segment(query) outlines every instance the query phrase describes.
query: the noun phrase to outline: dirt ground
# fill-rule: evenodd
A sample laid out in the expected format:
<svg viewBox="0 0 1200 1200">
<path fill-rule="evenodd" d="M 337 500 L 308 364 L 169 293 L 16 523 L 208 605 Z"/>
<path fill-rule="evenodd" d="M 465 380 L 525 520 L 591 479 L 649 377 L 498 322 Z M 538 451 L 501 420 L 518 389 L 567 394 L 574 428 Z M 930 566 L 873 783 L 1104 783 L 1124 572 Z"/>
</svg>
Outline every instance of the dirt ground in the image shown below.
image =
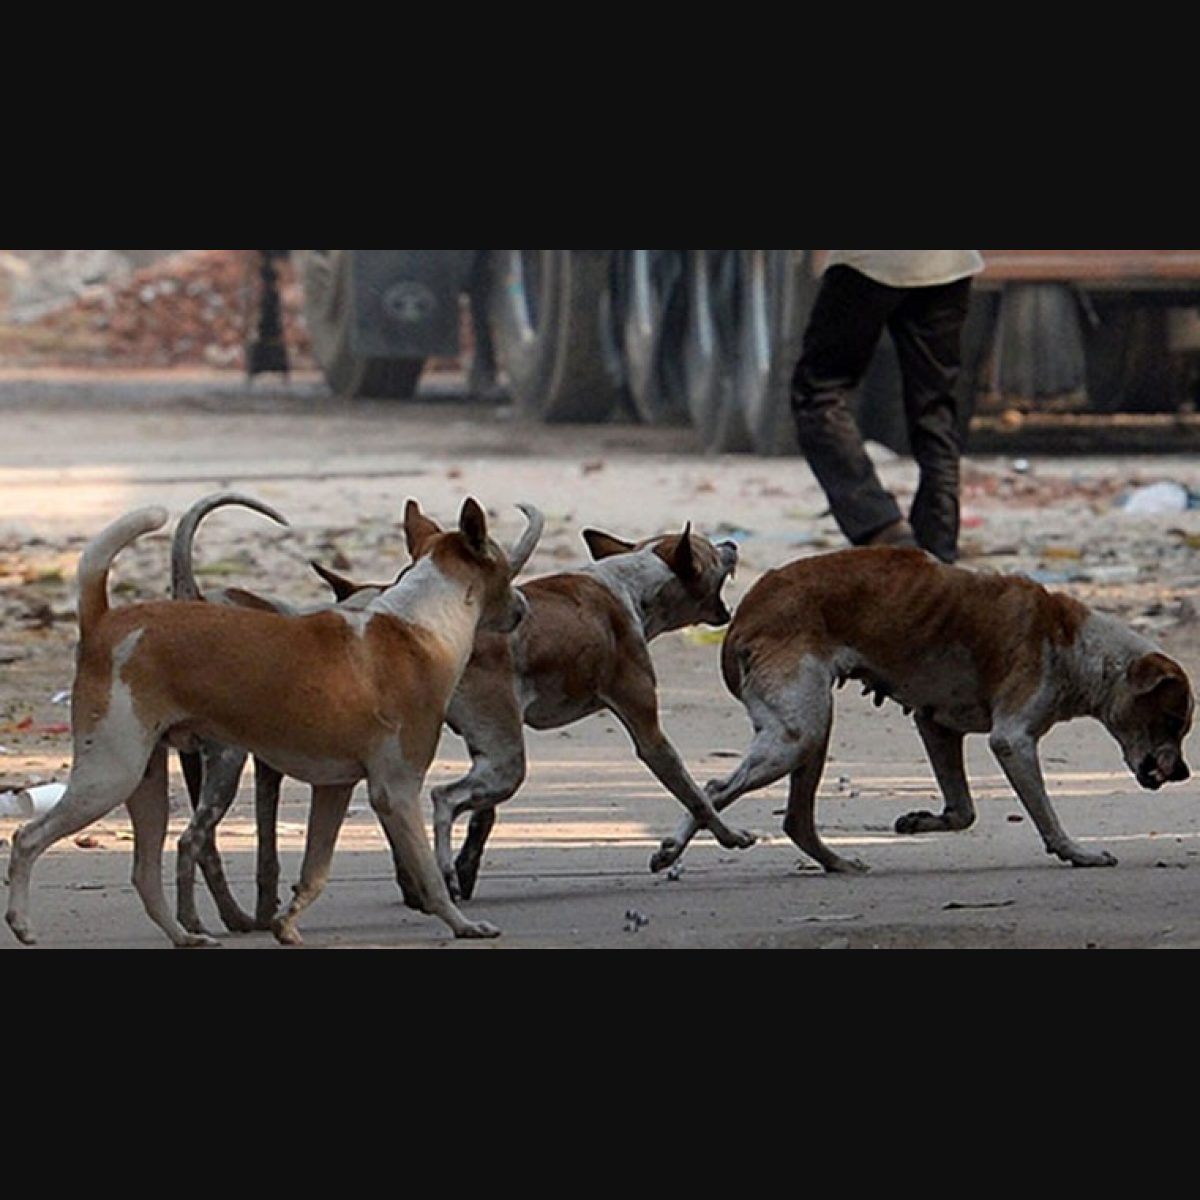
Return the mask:
<svg viewBox="0 0 1200 1200">
<path fill-rule="evenodd" d="M 522 428 L 507 411 L 465 404 L 446 379 L 414 406 L 336 403 L 310 378 L 248 386 L 238 375 L 7 373 L 0 384 L 0 790 L 65 779 L 71 757 L 65 694 L 72 681 L 74 567 L 85 540 L 126 509 L 164 503 L 175 517 L 208 492 L 234 487 L 272 503 L 292 518 L 287 532 L 237 511 L 211 517 L 198 542 L 203 579 L 305 600 L 323 596 L 306 563 L 316 557 L 358 577 L 383 578 L 405 561 L 398 517 L 410 495 L 445 521 L 473 494 L 493 511 L 501 537 L 514 539 L 522 527 L 514 503 L 528 499 L 546 510 L 550 527 L 530 573 L 562 571 L 583 560 L 582 530 L 592 525 L 633 539 L 684 525 L 740 542 L 744 561 L 731 595 L 735 604 L 765 569 L 842 545 L 807 468 L 799 461 L 704 457 L 690 432 L 619 425 L 587 430 Z M 1062 820 L 1077 839 L 1118 853 L 1118 870 L 1080 873 L 1051 861 L 980 740 L 969 759 L 982 813 L 977 829 L 959 837 L 901 838 L 891 832 L 898 815 L 938 803 L 914 730 L 897 708 L 878 710 L 848 689 L 843 695 L 819 819 L 832 844 L 871 863 L 867 877 L 826 879 L 781 834 L 782 787 L 744 800 L 734 822 L 762 836 L 756 849 L 733 855 L 702 839 L 676 878 L 651 877 L 648 858 L 678 821 L 678 808 L 637 762 L 615 721 L 599 716 L 563 732 L 530 735 L 531 779 L 503 812 L 472 913 L 504 929 L 501 942 L 457 947 L 434 921 L 403 909 L 380 834 L 363 798 L 356 799 L 328 893 L 302 923 L 309 947 L 415 949 L 1200 948 L 1200 812 L 1194 783 L 1151 796 L 1140 792 L 1104 731 L 1085 722 L 1057 730 L 1045 747 L 1045 768 Z M 1138 486 L 1171 480 L 1200 491 L 1200 466 L 1190 459 L 970 460 L 967 476 L 967 564 L 972 570 L 1025 571 L 1143 627 L 1191 669 L 1200 671 L 1200 511 L 1134 516 L 1119 505 Z M 128 884 L 132 838 L 120 812 L 38 863 L 32 912 L 45 948 L 167 948 Z M 717 639 L 694 630 L 656 643 L 665 725 L 700 782 L 728 772 L 748 743 L 746 716 L 720 685 Z M 121 603 L 165 594 L 167 537 L 162 535 L 123 556 L 113 581 Z M 221 846 L 237 892 L 252 903 L 254 838 L 251 807 L 244 798 L 221 830 Z M 306 816 L 304 789 L 288 785 L 282 831 L 286 882 L 298 873 Z M 466 765 L 462 745 L 448 734 L 433 779 L 454 778 Z M 883 473 L 901 492 L 912 493 L 913 468 L 884 453 Z M 222 938 L 230 949 L 274 949 L 269 934 Z M 186 797 L 174 779 L 172 837 L 185 828 Z M 0 862 L 18 821 L 0 818 Z M 5 929 L 0 948 L 17 948 Z"/>
</svg>

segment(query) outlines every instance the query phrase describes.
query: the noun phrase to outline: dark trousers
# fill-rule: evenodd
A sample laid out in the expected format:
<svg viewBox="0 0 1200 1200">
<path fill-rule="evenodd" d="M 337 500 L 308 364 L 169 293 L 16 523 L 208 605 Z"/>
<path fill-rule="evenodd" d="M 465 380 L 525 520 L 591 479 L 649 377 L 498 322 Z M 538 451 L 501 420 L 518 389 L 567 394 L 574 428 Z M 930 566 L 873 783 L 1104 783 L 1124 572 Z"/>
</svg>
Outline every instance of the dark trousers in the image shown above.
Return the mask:
<svg viewBox="0 0 1200 1200">
<path fill-rule="evenodd" d="M 838 266 L 827 271 L 813 312 L 793 386 L 793 408 L 801 447 L 828 497 L 834 517 L 851 544 L 862 545 L 904 517 L 895 498 L 882 485 L 866 450 L 850 403 L 886 330 L 894 339 L 904 380 L 904 402 L 913 455 L 920 470 L 920 485 L 909 519 L 921 547 L 947 563 L 957 561 L 960 526 L 962 435 L 957 389 L 962 363 L 962 339 L 972 287 L 970 279 L 940 287 L 901 289 L 887 287 L 848 267 Z"/>
</svg>

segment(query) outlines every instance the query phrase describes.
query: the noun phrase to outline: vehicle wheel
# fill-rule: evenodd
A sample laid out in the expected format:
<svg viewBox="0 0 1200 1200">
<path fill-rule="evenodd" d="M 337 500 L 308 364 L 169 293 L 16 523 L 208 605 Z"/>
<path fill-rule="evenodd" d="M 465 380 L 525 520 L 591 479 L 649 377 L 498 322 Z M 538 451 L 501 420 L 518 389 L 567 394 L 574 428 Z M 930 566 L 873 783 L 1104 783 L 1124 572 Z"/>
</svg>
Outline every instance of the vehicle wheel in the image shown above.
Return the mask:
<svg viewBox="0 0 1200 1200">
<path fill-rule="evenodd" d="M 682 340 L 681 362 L 683 387 L 688 411 L 705 447 L 719 450 L 719 429 L 733 389 L 736 364 L 738 250 L 688 250 L 684 262 Z"/>
<path fill-rule="evenodd" d="M 519 410 L 526 417 L 551 423 L 597 423 L 608 419 L 621 396 L 622 374 L 613 333 L 611 286 L 612 251 L 603 250 L 497 250 L 492 252 L 491 326 L 497 357 Z"/>
<path fill-rule="evenodd" d="M 737 398 L 751 446 L 761 456 L 798 453 L 798 446 L 791 411 L 791 386 L 816 289 L 808 251 L 776 250 L 742 250 L 738 366 L 735 383 Z"/>
<path fill-rule="evenodd" d="M 344 250 L 301 250 L 292 252 L 298 277 L 303 287 L 305 314 L 315 358 L 332 390 L 342 398 L 410 399 L 415 395 L 425 364 L 423 360 L 394 360 L 366 358 L 353 351 L 353 323 L 351 283 L 352 253 Z"/>
<path fill-rule="evenodd" d="M 630 400 L 638 417 L 648 425 L 686 425 L 690 420 L 682 361 L 682 346 L 685 335 L 684 293 L 684 267 L 687 250 L 630 250 L 618 252 L 614 267 L 615 308 Z"/>
<path fill-rule="evenodd" d="M 998 338 L 998 376 L 1001 395 L 1007 399 L 1036 403 L 1040 400 L 1082 394 L 1087 384 L 1086 358 L 1080 306 L 1074 291 L 1065 285 L 1017 285 L 1007 289 L 1002 300 Z"/>
</svg>

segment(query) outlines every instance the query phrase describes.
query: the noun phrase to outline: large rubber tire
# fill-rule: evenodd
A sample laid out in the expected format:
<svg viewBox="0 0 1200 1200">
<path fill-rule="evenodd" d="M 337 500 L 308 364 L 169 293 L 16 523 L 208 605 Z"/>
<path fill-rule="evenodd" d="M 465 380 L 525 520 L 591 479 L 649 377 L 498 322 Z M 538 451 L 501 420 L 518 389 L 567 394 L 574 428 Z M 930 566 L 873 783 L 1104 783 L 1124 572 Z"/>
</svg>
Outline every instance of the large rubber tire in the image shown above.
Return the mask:
<svg viewBox="0 0 1200 1200">
<path fill-rule="evenodd" d="M 688 251 L 675 250 L 617 250 L 613 273 L 614 304 L 630 402 L 637 416 L 648 425 L 685 425 L 690 421 L 682 353 L 685 334 L 685 262 Z"/>
<path fill-rule="evenodd" d="M 681 362 L 685 399 L 691 419 L 706 449 L 717 451 L 723 449 L 728 433 L 722 426 L 731 410 L 736 368 L 737 305 L 739 250 L 688 250 L 684 262 L 683 302 L 684 307 Z M 745 432 L 741 430 L 741 449 L 749 445 Z"/>
<path fill-rule="evenodd" d="M 738 369 L 735 381 L 736 397 L 752 449 L 763 457 L 799 453 L 791 410 L 791 386 L 817 289 L 809 251 L 783 250 L 741 250 L 741 271 Z"/>
<path fill-rule="evenodd" d="M 352 268 L 351 250 L 293 250 L 292 255 L 304 294 L 304 309 L 315 358 L 333 392 L 343 398 L 408 399 L 415 397 L 425 364 L 423 360 L 389 360 L 368 358 L 355 354 L 352 348 L 351 272 Z"/>
<path fill-rule="evenodd" d="M 496 250 L 492 252 L 491 324 L 497 357 L 519 412 L 525 418 L 551 423 L 599 423 L 608 419 L 622 396 L 622 370 L 614 339 L 611 290 L 612 250 Z"/>
<path fill-rule="evenodd" d="M 1013 285 L 1004 292 L 997 343 L 999 388 L 1002 396 L 1017 402 L 1030 402 L 1036 407 L 1038 401 L 1084 393 L 1087 383 L 1087 368 L 1082 315 L 1077 295 L 1068 285 Z"/>
</svg>

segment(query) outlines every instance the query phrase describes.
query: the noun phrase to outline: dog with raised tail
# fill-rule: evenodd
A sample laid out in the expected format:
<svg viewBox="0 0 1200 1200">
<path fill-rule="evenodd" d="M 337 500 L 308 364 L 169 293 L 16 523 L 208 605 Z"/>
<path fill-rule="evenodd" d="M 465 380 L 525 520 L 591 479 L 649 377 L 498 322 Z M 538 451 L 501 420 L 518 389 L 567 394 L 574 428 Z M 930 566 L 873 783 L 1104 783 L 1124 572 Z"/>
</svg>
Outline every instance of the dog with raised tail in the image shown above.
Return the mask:
<svg viewBox="0 0 1200 1200">
<path fill-rule="evenodd" d="M 864 870 L 863 864 L 840 857 L 822 841 L 814 812 L 830 744 L 836 687 L 854 679 L 881 702 L 892 698 L 913 714 L 945 802 L 943 813 L 914 813 L 899 820 L 896 832 L 907 836 L 968 830 L 976 821 L 976 811 L 964 766 L 964 739 L 982 733 L 1052 855 L 1079 868 L 1115 866 L 1115 856 L 1086 849 L 1067 835 L 1052 806 L 1039 761 L 1040 741 L 1059 723 L 1087 717 L 1099 721 L 1117 741 L 1129 769 L 1143 788 L 1154 790 L 1189 779 L 1183 746 L 1195 719 L 1192 684 L 1183 668 L 1125 625 L 1022 577 L 1001 577 L 938 564 L 919 551 L 872 547 L 804 560 L 766 575 L 744 599 L 722 650 L 725 681 L 752 719 L 756 737 L 742 765 L 729 779 L 710 784 L 706 793 L 720 812 L 743 796 L 790 777 L 791 793 L 785 828 L 795 844 L 830 873 Z M 654 860 L 657 871 L 676 864 L 697 830 L 687 822 Z"/>
<path fill-rule="evenodd" d="M 520 587 L 530 606 L 530 616 L 511 638 L 482 631 L 448 712 L 447 725 L 467 743 L 472 768 L 463 779 L 433 789 L 437 861 L 453 896 L 468 900 L 474 897 L 486 847 L 496 824 L 498 808 L 518 793 L 527 776 L 525 728 L 542 731 L 561 729 L 601 712 L 611 712 L 628 732 L 638 756 L 662 786 L 687 809 L 698 828 L 705 828 L 726 849 L 748 849 L 755 837 L 726 825 L 693 779 L 662 726 L 651 643 L 665 633 L 695 625 L 726 626 L 732 617 L 722 595 L 739 562 L 734 543 L 715 544 L 688 526 L 682 531 L 633 543 L 595 529 L 583 534 L 593 560 L 587 567 L 529 581 Z M 321 574 L 344 602 L 356 595 L 358 586 L 326 570 Z M 454 824 L 469 815 L 469 831 L 456 860 L 452 845 Z"/>
<path fill-rule="evenodd" d="M 410 501 L 405 516 L 406 533 L 416 552 L 413 566 L 361 612 L 329 611 L 300 616 L 174 600 L 110 609 L 107 578 L 120 551 L 167 524 L 167 512 L 157 508 L 138 511 L 115 523 L 89 546 L 80 565 L 80 648 L 72 703 L 74 759 L 66 796 L 57 807 L 17 832 L 10 857 L 8 924 L 22 943 L 36 943 L 29 913 L 32 867 L 49 848 L 127 804 L 135 829 L 133 883 L 151 920 L 179 947 L 214 945 L 211 938 L 186 931 L 171 912 L 163 890 L 162 859 L 169 817 L 167 765 L 168 747 L 191 747 L 197 737 L 240 747 L 314 788 L 307 851 L 294 902 L 276 924 L 276 936 L 287 945 L 299 943 L 298 918 L 322 893 L 353 789 L 366 780 L 371 803 L 403 867 L 414 901 L 461 938 L 494 938 L 498 929 L 464 917 L 447 891 L 425 829 L 420 795 L 440 739 L 442 724 L 481 627 L 512 633 L 527 613 L 527 604 L 514 588 L 510 559 L 489 535 L 486 514 L 475 500 L 466 501 L 454 531 L 444 531 Z"/>
</svg>

